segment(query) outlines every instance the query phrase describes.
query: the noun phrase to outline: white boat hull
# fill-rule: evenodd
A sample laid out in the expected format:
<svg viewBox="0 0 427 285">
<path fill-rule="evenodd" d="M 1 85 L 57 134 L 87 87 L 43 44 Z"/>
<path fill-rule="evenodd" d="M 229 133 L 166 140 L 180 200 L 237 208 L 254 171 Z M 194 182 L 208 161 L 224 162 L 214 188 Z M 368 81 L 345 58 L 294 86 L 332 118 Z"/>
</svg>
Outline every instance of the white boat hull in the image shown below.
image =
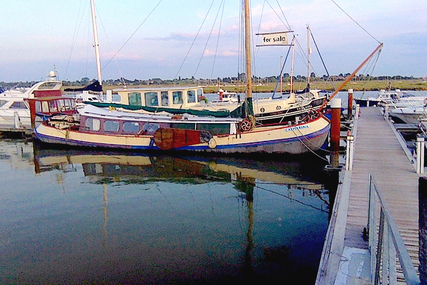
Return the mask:
<svg viewBox="0 0 427 285">
<path fill-rule="evenodd" d="M 407 124 L 419 124 L 421 119 L 422 119 L 426 117 L 426 111 L 424 107 L 409 107 L 405 108 L 400 108 L 391 110 L 389 114 L 390 117 L 396 121 L 400 121 Z"/>
<path fill-rule="evenodd" d="M 17 128 L 22 128 L 31 129 L 31 125 L 30 114 L 29 110 L 20 110 L 16 111 L 10 110 L 1 110 L 0 108 L 0 127 L 3 128 L 8 128 L 12 129 Z"/>
</svg>

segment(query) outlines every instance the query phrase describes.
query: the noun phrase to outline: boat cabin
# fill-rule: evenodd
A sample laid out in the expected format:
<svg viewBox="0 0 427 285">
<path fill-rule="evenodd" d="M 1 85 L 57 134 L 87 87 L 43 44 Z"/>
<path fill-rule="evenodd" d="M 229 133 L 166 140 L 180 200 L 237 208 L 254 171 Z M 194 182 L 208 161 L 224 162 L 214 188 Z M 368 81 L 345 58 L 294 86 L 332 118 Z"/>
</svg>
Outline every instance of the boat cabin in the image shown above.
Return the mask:
<svg viewBox="0 0 427 285">
<path fill-rule="evenodd" d="M 72 115 L 76 113 L 76 103 L 73 98 L 63 97 L 53 96 L 55 97 L 44 97 L 24 99 L 28 105 L 30 110 L 30 115 L 32 127 L 33 129 L 35 126 L 36 115 L 43 118 L 59 114 L 64 115 L 68 115 L 68 116 Z"/>
<path fill-rule="evenodd" d="M 193 106 L 199 103 L 199 98 L 203 96 L 203 89 L 200 87 L 182 87 L 170 87 L 148 88 L 137 88 L 112 90 L 120 96 L 120 104 L 138 107 L 142 106 L 149 107 L 181 108 L 185 108 Z"/>
<path fill-rule="evenodd" d="M 163 118 L 147 120 L 136 116 L 132 119 L 132 115 L 113 117 L 111 117 L 100 114 L 88 114 L 82 113 L 80 116 L 80 132 L 85 133 L 92 133 L 118 135 L 153 135 L 159 128 L 168 128 L 185 130 L 206 131 L 213 135 L 225 135 L 236 134 L 237 120 L 217 121 L 213 120 L 209 121 L 195 121 L 184 119 L 180 116 L 173 118 Z"/>
</svg>

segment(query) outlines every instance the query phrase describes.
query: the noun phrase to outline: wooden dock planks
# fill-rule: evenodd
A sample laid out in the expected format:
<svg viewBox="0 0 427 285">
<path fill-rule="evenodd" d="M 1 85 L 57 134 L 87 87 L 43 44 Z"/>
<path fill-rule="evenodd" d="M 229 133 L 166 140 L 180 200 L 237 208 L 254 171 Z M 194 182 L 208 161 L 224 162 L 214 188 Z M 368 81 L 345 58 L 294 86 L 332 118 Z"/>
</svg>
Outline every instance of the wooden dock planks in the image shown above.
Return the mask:
<svg viewBox="0 0 427 285">
<path fill-rule="evenodd" d="M 404 150 L 402 141 L 398 139 L 399 135 L 388 121 L 383 117 L 380 108 L 362 108 L 360 117 L 355 124 L 354 158 L 352 171 L 342 171 L 346 174 L 341 176 L 341 183 L 337 197 L 345 197 L 335 201 L 334 210 L 329 228 L 317 277 L 316 284 L 330 284 L 343 282 L 341 273 L 342 265 L 342 255 L 345 250 L 350 248 L 364 250 L 368 250 L 368 242 L 363 240 L 363 229 L 367 226 L 368 214 L 368 194 L 369 174 L 372 174 L 385 200 L 396 223 L 414 265 L 417 270 L 419 265 L 418 206 L 418 182 L 419 176 L 416 172 L 413 163 L 413 159 L 409 159 L 407 155 L 408 151 Z M 354 278 L 352 282 L 350 278 L 346 280 L 352 284 L 355 280 L 359 280 L 357 284 L 370 284 L 367 279 Z"/>
<path fill-rule="evenodd" d="M 368 175 L 372 174 L 393 216 L 409 252 L 418 253 L 418 181 L 419 175 L 415 172 L 414 167 L 410 162 L 397 138 L 395 133 L 383 116 L 379 108 L 363 108 L 358 123 L 358 128 L 354 146 L 355 152 L 350 187 L 350 193 L 345 245 L 359 247 L 363 244 L 367 249 L 367 243 L 361 242 L 363 228 L 366 226 L 368 204 Z M 419 265 L 418 254 L 413 259 L 414 265 Z"/>
</svg>

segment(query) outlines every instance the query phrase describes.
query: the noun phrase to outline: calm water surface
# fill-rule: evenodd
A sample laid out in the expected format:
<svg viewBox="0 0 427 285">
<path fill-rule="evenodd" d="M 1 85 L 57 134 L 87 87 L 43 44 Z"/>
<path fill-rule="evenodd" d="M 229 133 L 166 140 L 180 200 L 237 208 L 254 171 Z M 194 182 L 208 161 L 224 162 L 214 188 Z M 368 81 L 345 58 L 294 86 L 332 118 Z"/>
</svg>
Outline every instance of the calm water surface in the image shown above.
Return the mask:
<svg viewBox="0 0 427 285">
<path fill-rule="evenodd" d="M 0 284 L 33 283 L 87 283 L 204 284 L 208 283 L 235 284 L 260 280 L 273 284 L 278 277 L 282 285 L 285 280 L 300 280 L 301 284 L 314 284 L 329 217 L 329 192 L 325 184 L 326 174 L 323 170 L 325 162 L 313 155 L 298 158 L 253 160 L 240 158 L 192 157 L 176 157 L 153 155 L 113 153 L 35 148 L 32 142 L 0 140 L 0 168 L 1 174 L 0 207 L 2 213 L 0 217 L 1 257 Z"/>
</svg>

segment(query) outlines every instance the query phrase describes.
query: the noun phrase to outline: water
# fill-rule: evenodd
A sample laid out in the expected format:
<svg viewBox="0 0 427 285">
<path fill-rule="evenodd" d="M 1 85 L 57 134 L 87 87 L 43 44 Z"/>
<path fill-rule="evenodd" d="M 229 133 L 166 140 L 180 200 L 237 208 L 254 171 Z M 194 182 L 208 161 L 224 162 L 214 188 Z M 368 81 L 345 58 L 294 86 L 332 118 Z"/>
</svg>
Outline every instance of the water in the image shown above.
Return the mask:
<svg viewBox="0 0 427 285">
<path fill-rule="evenodd" d="M 235 284 L 259 281 L 272 284 L 290 280 L 299 280 L 300 284 L 314 284 L 329 218 L 329 192 L 324 170 L 325 162 L 313 155 L 299 157 L 254 159 L 218 157 L 173 157 L 169 156 L 52 149 L 43 148 L 24 141 L 2 140 L 0 144 L 0 166 L 1 174 L 0 207 L 2 211 L 0 218 L 1 257 L 0 284 L 44 283 L 83 283 L 208 284 Z"/>
</svg>

